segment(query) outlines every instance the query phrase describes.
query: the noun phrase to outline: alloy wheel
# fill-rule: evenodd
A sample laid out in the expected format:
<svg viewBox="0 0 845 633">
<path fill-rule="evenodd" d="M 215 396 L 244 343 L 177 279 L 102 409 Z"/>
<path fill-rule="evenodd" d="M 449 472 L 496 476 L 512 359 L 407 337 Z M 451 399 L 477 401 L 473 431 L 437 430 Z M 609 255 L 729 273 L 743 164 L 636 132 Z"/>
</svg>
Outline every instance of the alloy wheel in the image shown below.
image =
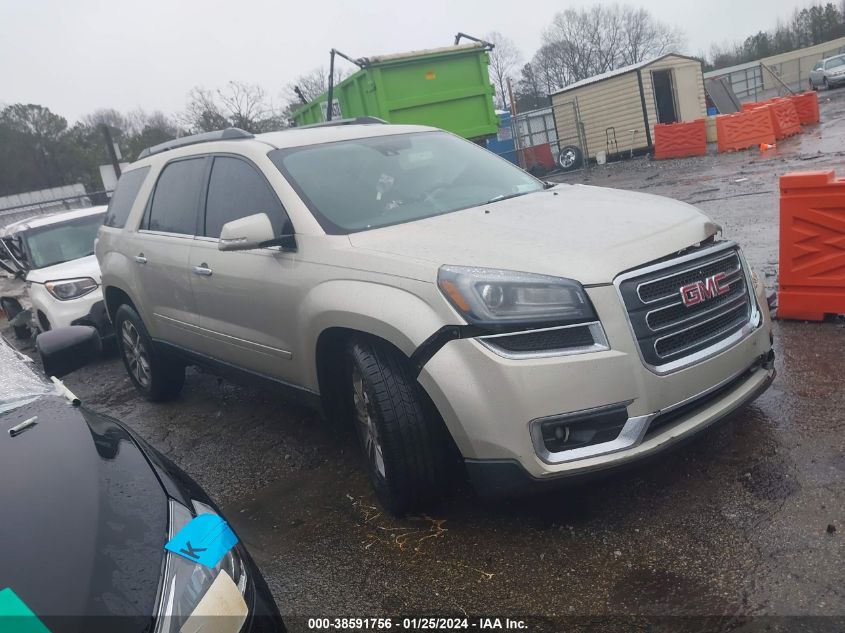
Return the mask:
<svg viewBox="0 0 845 633">
<path fill-rule="evenodd" d="M 122 323 L 121 331 L 122 347 L 123 355 L 130 373 L 131 373 L 140 385 L 145 389 L 149 387 L 151 379 L 149 356 L 137 329 L 130 321 L 127 320 Z"/>
<path fill-rule="evenodd" d="M 353 401 L 355 413 L 356 430 L 363 449 L 368 460 L 381 479 L 385 479 L 385 466 L 380 436 L 375 422 L 372 401 L 369 391 L 358 368 L 353 366 L 352 373 L 352 381 Z"/>
</svg>

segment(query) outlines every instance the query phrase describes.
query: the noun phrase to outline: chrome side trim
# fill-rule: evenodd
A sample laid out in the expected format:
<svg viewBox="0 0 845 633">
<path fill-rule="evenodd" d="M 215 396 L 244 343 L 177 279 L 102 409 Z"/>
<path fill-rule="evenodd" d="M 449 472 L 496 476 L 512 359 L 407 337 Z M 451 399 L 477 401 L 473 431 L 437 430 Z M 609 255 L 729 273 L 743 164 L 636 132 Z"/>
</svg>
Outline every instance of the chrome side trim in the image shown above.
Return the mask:
<svg viewBox="0 0 845 633">
<path fill-rule="evenodd" d="M 735 345 L 743 340 L 762 324 L 762 317 L 756 299 L 748 265 L 737 243 L 732 241 L 727 241 L 711 248 L 656 264 L 628 271 L 617 276 L 613 281 L 634 345 L 643 364 L 650 372 L 660 375 L 671 373 L 703 361 Z M 750 314 L 749 319 L 742 329 L 711 346 L 680 359 L 658 365 L 650 365 L 644 358 L 621 291 L 621 285 L 624 281 L 693 260 L 700 259 L 728 249 L 735 249 L 746 280 L 746 293 L 750 303 Z M 720 258 L 712 261 L 721 261 Z"/>
<path fill-rule="evenodd" d="M 552 453 L 546 448 L 542 438 L 541 422 L 552 420 L 564 420 L 623 406 L 628 406 L 632 401 L 588 409 L 565 414 L 538 418 L 529 422 L 529 429 L 535 452 L 543 462 L 551 465 L 565 463 L 605 454 L 618 452 L 641 444 L 652 421 L 659 416 L 673 411 L 722 388 L 747 372 L 751 371 L 750 379 L 761 367 L 758 359 L 751 365 L 733 374 L 714 385 L 667 407 L 648 414 L 628 418 L 618 437 L 611 441 L 584 447 Z M 742 386 L 748 381 L 742 381 Z M 670 425 L 666 430 L 672 430 Z M 697 411 L 690 413 L 694 415 Z"/>
<path fill-rule="evenodd" d="M 227 344 L 288 360 L 292 359 L 292 352 L 279 348 L 272 347 L 205 328 L 156 313 L 153 314 L 157 318 L 169 322 L 175 326 L 208 338 L 214 340 Z"/>
<path fill-rule="evenodd" d="M 607 351 L 611 348 L 600 321 L 594 322 L 535 329 L 517 332 L 512 332 L 475 337 L 477 341 L 490 351 L 502 357 L 509 359 L 520 359 L 553 357 Z M 560 330 L 586 326 L 589 328 L 594 341 L 592 345 L 576 347 L 524 352 L 515 352 L 503 349 L 495 344 L 495 339 L 505 337 L 511 337 L 549 331 Z"/>
</svg>

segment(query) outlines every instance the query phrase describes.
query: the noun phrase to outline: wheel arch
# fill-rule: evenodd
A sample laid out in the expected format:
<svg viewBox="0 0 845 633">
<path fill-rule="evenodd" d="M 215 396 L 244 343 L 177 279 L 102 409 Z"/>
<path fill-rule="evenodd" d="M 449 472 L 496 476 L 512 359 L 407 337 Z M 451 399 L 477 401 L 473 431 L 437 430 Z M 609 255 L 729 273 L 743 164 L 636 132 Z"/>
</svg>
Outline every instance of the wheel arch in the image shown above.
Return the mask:
<svg viewBox="0 0 845 633">
<path fill-rule="evenodd" d="M 137 311 L 135 303 L 126 291 L 116 286 L 106 286 L 103 290 L 103 297 L 106 307 L 107 313 L 111 322 L 114 323 L 115 315 L 120 305 L 127 304 Z"/>
<path fill-rule="evenodd" d="M 349 342 L 356 339 L 368 339 L 378 344 L 387 346 L 403 358 L 405 362 L 410 362 L 410 356 L 390 341 L 377 335 L 365 331 L 343 327 L 329 327 L 321 332 L 316 344 L 315 352 L 317 373 L 321 398 L 323 415 L 332 423 L 341 419 L 345 412 L 343 409 L 344 397 L 342 390 L 344 383 L 346 363 L 345 354 L 346 347 Z M 454 436 L 434 400 L 423 385 L 417 379 L 416 384 L 424 409 L 429 410 L 434 416 L 433 422 L 442 428 L 451 445 L 451 449 L 457 457 L 461 454 Z"/>
</svg>

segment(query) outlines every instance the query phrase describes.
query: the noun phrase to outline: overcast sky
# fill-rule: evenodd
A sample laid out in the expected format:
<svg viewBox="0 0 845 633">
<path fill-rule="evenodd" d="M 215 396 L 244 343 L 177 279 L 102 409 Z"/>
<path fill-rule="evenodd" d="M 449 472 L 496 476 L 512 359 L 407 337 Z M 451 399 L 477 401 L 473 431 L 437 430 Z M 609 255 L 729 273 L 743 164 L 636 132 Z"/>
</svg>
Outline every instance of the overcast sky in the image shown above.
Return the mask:
<svg viewBox="0 0 845 633">
<path fill-rule="evenodd" d="M 351 0 L 149 0 L 128 2 L 123 0 L 0 0 L 0 104 L 27 102 L 44 105 L 71 120 L 99 108 L 161 110 L 172 114 L 184 108 L 187 91 L 194 86 L 217 87 L 232 79 L 260 84 L 281 106 L 284 86 L 299 75 L 328 62 L 328 51 L 332 46 L 354 57 L 447 45 L 458 30 L 480 36 L 495 29 L 514 40 L 526 61 L 537 50 L 542 31 L 556 12 L 571 7 L 589 6 L 596 2 L 556 0 Z M 755 31 L 773 27 L 777 17 L 788 18 L 796 7 L 810 4 L 805 0 L 652 0 L 630 3 L 647 7 L 657 18 L 682 28 L 687 40 L 686 53 L 708 51 L 711 44 L 739 40 Z"/>
</svg>

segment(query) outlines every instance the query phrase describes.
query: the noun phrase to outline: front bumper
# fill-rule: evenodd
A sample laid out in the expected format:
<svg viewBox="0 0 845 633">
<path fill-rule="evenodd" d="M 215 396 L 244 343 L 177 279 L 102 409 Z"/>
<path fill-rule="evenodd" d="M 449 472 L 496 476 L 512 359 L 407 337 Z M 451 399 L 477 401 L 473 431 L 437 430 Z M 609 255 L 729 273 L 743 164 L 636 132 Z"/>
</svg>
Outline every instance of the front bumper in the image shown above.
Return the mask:
<svg viewBox="0 0 845 633">
<path fill-rule="evenodd" d="M 418 378 L 440 412 L 466 462 L 470 474 L 493 469 L 519 472 L 529 482 L 542 483 L 613 468 L 652 455 L 703 429 L 746 404 L 767 388 L 775 375 L 771 365 L 771 324 L 763 289 L 755 286 L 756 301 L 760 314 L 759 323 L 739 341 L 713 355 L 675 371 L 659 374 L 644 365 L 615 288 L 609 285 L 587 289 L 610 341 L 609 351 L 547 358 L 519 359 L 502 358 L 473 339 L 451 341 L 426 364 Z M 532 431 L 538 420 L 580 414 L 614 405 L 622 406 L 627 417 L 623 431 L 615 441 L 549 455 Z M 492 479 L 486 475 L 475 480 Z"/>
<path fill-rule="evenodd" d="M 621 470 L 657 456 L 690 440 L 706 429 L 716 424 L 753 401 L 768 388 L 775 376 L 775 370 L 767 366 L 773 359 L 773 355 L 769 355 L 758 365 L 745 372 L 714 399 L 685 411 L 663 430 L 649 434 L 648 423 L 670 412 L 656 412 L 648 416 L 630 419 L 637 427 L 636 439 L 631 439 L 630 445 L 621 447 L 614 453 L 606 453 L 600 457 L 580 462 L 576 470 L 568 470 L 555 476 L 537 477 L 531 474 L 517 460 L 483 460 L 469 459 L 465 462 L 468 475 L 477 491 L 484 495 L 509 495 L 520 492 L 534 492 L 582 483 L 596 474 L 606 475 L 613 471 Z"/>
<path fill-rule="evenodd" d="M 62 301 L 57 299 L 51 295 L 43 284 L 33 283 L 29 289 L 30 299 L 34 309 L 33 321 L 36 326 L 43 331 L 74 325 L 91 325 L 95 327 L 103 334 L 99 317 L 95 306 L 103 303 L 102 288 L 98 287 L 91 292 L 81 297 Z M 44 322 L 39 313 L 43 314 Z"/>
</svg>

